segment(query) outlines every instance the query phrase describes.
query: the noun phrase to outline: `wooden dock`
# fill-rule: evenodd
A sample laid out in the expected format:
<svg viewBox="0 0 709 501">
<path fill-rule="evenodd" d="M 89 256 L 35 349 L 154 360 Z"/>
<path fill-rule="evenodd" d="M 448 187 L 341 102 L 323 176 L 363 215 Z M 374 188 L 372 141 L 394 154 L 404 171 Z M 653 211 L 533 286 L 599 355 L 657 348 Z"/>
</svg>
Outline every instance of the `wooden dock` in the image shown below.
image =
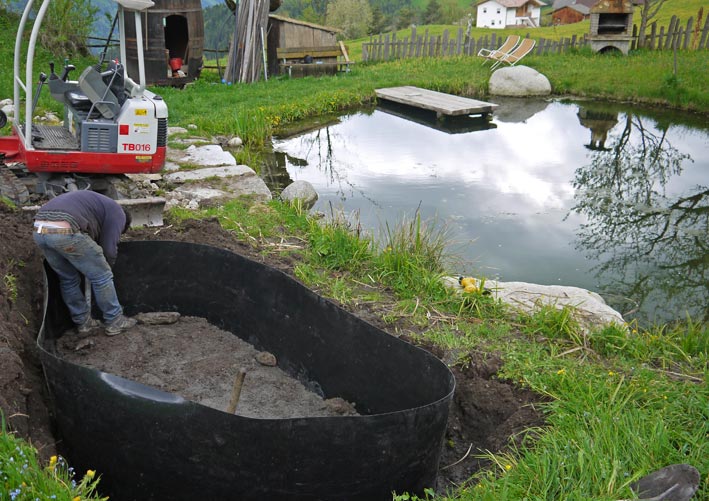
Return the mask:
<svg viewBox="0 0 709 501">
<path fill-rule="evenodd" d="M 377 97 L 402 104 L 436 112 L 437 117 L 450 116 L 477 115 L 483 116 L 490 115 L 498 105 L 490 103 L 411 86 L 375 89 Z"/>
</svg>

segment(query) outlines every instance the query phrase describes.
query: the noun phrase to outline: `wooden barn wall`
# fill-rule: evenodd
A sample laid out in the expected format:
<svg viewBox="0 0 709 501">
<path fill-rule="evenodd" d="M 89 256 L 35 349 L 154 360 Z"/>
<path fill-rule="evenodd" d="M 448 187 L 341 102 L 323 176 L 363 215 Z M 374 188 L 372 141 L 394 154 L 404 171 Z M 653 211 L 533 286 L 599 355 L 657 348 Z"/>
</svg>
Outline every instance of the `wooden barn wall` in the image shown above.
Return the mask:
<svg viewBox="0 0 709 501">
<path fill-rule="evenodd" d="M 584 19 L 584 15 L 575 10 L 565 7 L 563 8 L 558 10 L 552 14 L 552 19 L 555 24 L 571 24 L 579 22 Z"/>
<path fill-rule="evenodd" d="M 308 26 L 286 22 L 270 18 L 269 23 L 267 49 L 269 74 L 279 74 L 279 63 L 276 53 L 277 48 L 311 47 L 336 45 L 337 41 L 335 33 Z"/>
<path fill-rule="evenodd" d="M 335 34 L 330 32 L 321 30 L 307 26 L 289 23 L 279 23 L 279 47 L 285 48 L 296 47 L 305 47 L 329 45 L 333 45 L 337 43 Z"/>
</svg>

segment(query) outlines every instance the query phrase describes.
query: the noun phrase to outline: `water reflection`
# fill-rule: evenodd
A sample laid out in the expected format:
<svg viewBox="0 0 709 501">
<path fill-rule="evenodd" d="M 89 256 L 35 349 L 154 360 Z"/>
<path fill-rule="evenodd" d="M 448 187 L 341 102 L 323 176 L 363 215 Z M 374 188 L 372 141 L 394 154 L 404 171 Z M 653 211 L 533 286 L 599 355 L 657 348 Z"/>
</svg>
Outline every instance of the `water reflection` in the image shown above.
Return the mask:
<svg viewBox="0 0 709 501">
<path fill-rule="evenodd" d="M 420 109 L 389 101 L 382 100 L 377 106 L 377 110 L 441 131 L 451 134 L 459 134 L 491 129 L 498 126 L 492 122 L 486 117 L 476 116 L 448 116 L 438 117 L 435 111 Z"/>
<path fill-rule="evenodd" d="M 613 290 L 647 309 L 652 306 L 653 313 L 661 318 L 673 317 L 678 307 L 692 312 L 702 320 L 709 320 L 709 247 L 706 242 L 709 231 L 709 189 L 706 181 L 678 192 L 670 189 L 669 183 L 682 174 L 683 167 L 692 159 L 671 144 L 668 124 L 648 125 L 646 118 L 628 112 L 607 148 L 598 148 L 590 162 L 576 171 L 574 182 L 576 190 L 574 211 L 584 214 L 589 219 L 578 231 L 578 244 L 597 264 L 594 271 L 603 278 L 605 290 Z"/>
<path fill-rule="evenodd" d="M 585 146 L 591 150 L 606 151 L 605 142 L 609 132 L 618 122 L 618 113 L 601 109 L 594 109 L 588 106 L 580 106 L 577 114 L 580 124 L 591 130 L 591 135 L 590 142 Z"/>
<path fill-rule="evenodd" d="M 292 180 L 302 179 L 311 182 L 321 196 L 316 209 L 327 211 L 331 204 L 359 214 L 362 226 L 376 233 L 386 221 L 395 222 L 418 208 L 424 216 L 444 221 L 458 238 L 454 249 L 466 263 L 457 264 L 457 271 L 481 273 L 491 278 L 578 286 L 601 292 L 623 314 L 630 310 L 642 320 L 675 318 L 688 309 L 695 316 L 707 316 L 707 211 L 708 135 L 704 124 L 677 125 L 677 117 L 648 114 L 595 103 L 572 103 L 501 99 L 491 127 L 454 132 L 377 109 L 344 116 L 326 126 L 273 141 L 276 154 L 265 168 L 267 181 L 276 191 Z M 687 278 L 672 280 L 673 272 Z"/>
</svg>

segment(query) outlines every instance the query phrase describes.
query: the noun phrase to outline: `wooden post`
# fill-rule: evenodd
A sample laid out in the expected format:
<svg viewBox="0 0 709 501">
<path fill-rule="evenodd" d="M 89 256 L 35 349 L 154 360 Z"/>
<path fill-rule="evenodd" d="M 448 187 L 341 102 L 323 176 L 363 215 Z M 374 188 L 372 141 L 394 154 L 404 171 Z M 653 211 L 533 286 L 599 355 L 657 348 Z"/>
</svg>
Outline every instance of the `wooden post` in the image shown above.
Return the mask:
<svg viewBox="0 0 709 501">
<path fill-rule="evenodd" d="M 227 410 L 228 413 L 233 414 L 235 413 L 237 407 L 246 373 L 246 369 L 241 368 L 238 373 L 235 379 L 232 389 L 230 401 Z"/>
<path fill-rule="evenodd" d="M 681 47 L 685 50 L 689 48 L 689 42 L 692 31 L 693 19 L 693 17 L 690 17 L 688 21 L 686 26 L 685 33 L 684 41 Z"/>
<path fill-rule="evenodd" d="M 675 35 L 677 22 L 677 18 L 674 14 L 671 18 L 670 23 L 667 34 L 667 37 L 665 41 L 664 48 L 666 50 L 672 48 L 673 40 Z"/>
</svg>

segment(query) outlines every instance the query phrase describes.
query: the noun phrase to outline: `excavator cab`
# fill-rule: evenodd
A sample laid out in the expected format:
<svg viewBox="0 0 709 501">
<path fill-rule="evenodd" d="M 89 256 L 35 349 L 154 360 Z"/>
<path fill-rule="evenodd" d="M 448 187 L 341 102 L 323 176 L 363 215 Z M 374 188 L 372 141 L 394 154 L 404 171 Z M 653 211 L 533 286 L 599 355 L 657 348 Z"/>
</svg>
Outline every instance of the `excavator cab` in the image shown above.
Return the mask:
<svg viewBox="0 0 709 501">
<path fill-rule="evenodd" d="M 150 0 L 116 0 L 118 7 L 120 58 L 108 62 L 105 68 L 102 62 L 84 69 L 75 81 L 70 78 L 77 68 L 67 63 L 59 76 L 55 71 L 54 64 L 50 64 L 50 75 L 41 73 L 36 91 L 32 88 L 34 52 L 44 16 L 51 0 L 42 0 L 27 45 L 26 54 L 21 53 L 25 26 L 33 9 L 34 0 L 29 0 L 24 10 L 17 33 L 14 56 L 14 101 L 15 115 L 12 126 L 12 135 L 0 138 L 0 193 L 20 203 L 32 192 L 51 197 L 72 189 L 94 189 L 120 200 L 121 196 L 107 179 L 107 175 L 115 175 L 159 172 L 165 164 L 168 110 L 162 98 L 146 89 L 142 33 L 142 12 L 155 4 Z M 44 84 L 49 88 L 50 96 L 64 105 L 64 119 L 61 125 L 35 123 L 33 115 Z M 122 62 L 126 60 L 126 22 L 134 22 L 138 57 L 138 82 L 133 79 Z M 8 170 L 21 181 L 8 182 Z M 25 60 L 24 82 L 20 69 Z"/>
</svg>

